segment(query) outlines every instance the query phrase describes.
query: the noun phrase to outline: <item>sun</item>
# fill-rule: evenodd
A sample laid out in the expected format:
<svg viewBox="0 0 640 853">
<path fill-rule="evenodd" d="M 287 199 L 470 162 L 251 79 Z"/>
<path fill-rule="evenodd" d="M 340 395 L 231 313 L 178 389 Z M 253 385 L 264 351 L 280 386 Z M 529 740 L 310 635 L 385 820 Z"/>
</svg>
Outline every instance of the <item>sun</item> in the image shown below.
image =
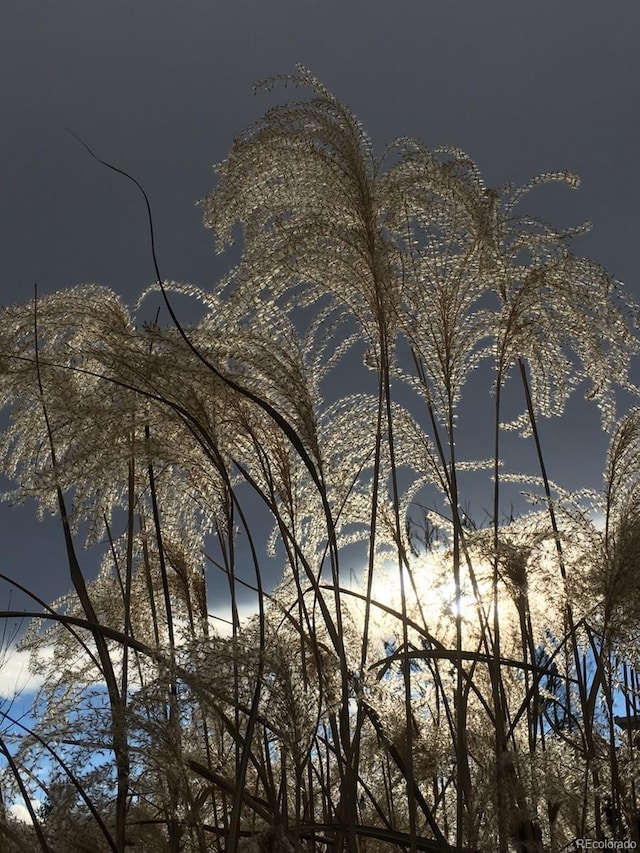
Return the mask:
<svg viewBox="0 0 640 853">
<path fill-rule="evenodd" d="M 477 608 L 477 603 L 469 577 L 462 577 L 460 595 L 456 597 L 456 587 L 449 553 L 442 548 L 442 552 L 434 551 L 418 557 L 412 557 L 402 569 L 390 558 L 383 559 L 375 566 L 372 587 L 372 601 L 387 609 L 388 620 L 392 620 L 389 609 L 400 613 L 402 609 L 402 592 L 404 587 L 407 615 L 411 618 L 417 617 L 417 621 L 433 626 L 449 621 L 453 623 L 458 615 L 464 623 L 474 621 Z M 358 590 L 361 594 L 366 592 L 366 569 L 358 576 Z"/>
</svg>

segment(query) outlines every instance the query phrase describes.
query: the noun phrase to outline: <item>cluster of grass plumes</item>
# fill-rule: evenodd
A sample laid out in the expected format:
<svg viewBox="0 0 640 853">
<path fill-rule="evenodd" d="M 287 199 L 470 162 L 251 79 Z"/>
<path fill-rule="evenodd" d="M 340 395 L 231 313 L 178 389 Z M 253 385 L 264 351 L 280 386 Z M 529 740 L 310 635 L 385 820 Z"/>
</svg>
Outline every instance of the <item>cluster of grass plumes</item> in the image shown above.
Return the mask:
<svg viewBox="0 0 640 853">
<path fill-rule="evenodd" d="M 13 796 L 47 801 L 28 830 L 2 816 L 0 834 L 16 849 L 123 851 L 134 842 L 151 851 L 331 851 L 560 850 L 581 837 L 637 838 L 636 743 L 615 724 L 620 706 L 632 722 L 638 710 L 636 556 L 639 547 L 637 411 L 615 423 L 615 385 L 632 392 L 627 369 L 637 349 L 632 306 L 604 269 L 572 252 L 572 233 L 517 213 L 524 193 L 549 180 L 577 184 L 571 174 L 544 174 L 518 190 L 486 188 L 476 165 L 459 149 L 429 150 L 416 140 L 397 140 L 379 159 L 357 120 L 303 68 L 289 82 L 307 87 L 312 97 L 273 109 L 239 138 L 218 170 L 217 188 L 203 203 L 205 221 L 222 247 L 242 228 L 243 259 L 213 293 L 157 280 L 174 325 L 143 324 L 108 290 L 85 286 L 5 310 L 0 328 L 0 403 L 11 411 L 1 456 L 18 498 L 34 498 L 61 517 L 73 590 L 38 615 L 23 642 L 42 681 L 30 729 L 5 710 L 3 783 Z M 539 418 L 563 413 L 568 397 L 581 385 L 614 432 L 601 494 L 567 495 L 548 480 Z M 500 524 L 505 483 L 501 436 L 510 428 L 535 445 L 540 472 L 522 479 L 544 508 Z M 473 370 L 483 367 L 493 458 L 469 462 L 459 437 L 460 403 Z M 492 506 L 489 524 L 478 530 L 463 510 L 468 470 L 486 471 Z M 84 578 L 75 541 L 80 530 L 106 547 L 102 568 L 93 582 Z M 170 306 L 172 289 L 200 299 L 203 317 L 186 329 Z M 523 414 L 504 424 L 505 396 L 518 393 Z M 246 591 L 254 594 L 255 616 L 240 618 Z M 275 559 L 281 568 L 278 585 L 266 583 Z M 226 584 L 224 610 L 215 602 Z"/>
</svg>

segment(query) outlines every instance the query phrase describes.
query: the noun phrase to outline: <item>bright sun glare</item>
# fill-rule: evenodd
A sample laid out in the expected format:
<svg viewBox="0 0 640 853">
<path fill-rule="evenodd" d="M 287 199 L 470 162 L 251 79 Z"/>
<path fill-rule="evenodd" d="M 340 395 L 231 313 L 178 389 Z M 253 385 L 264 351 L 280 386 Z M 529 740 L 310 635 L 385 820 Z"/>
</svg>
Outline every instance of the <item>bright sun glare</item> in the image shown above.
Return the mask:
<svg viewBox="0 0 640 853">
<path fill-rule="evenodd" d="M 412 559 L 409 566 L 402 569 L 402 579 L 408 609 L 420 607 L 429 622 L 438 622 L 449 617 L 462 616 L 463 620 L 471 619 L 475 610 L 475 598 L 469 580 L 461 579 L 461 594 L 456 602 L 456 586 L 446 552 L 435 552 Z M 402 594 L 400 569 L 392 560 L 386 559 L 377 567 L 372 587 L 372 599 L 400 612 Z M 366 586 L 366 574 L 363 574 L 362 586 Z"/>
</svg>

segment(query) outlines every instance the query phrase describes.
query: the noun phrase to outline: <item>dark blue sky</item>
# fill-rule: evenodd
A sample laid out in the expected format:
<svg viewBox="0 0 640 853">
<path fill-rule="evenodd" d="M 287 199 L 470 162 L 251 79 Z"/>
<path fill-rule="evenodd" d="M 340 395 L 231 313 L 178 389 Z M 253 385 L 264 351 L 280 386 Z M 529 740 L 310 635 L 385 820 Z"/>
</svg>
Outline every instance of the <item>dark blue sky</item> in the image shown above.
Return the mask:
<svg viewBox="0 0 640 853">
<path fill-rule="evenodd" d="M 43 293 L 86 282 L 109 286 L 131 303 L 153 277 L 143 205 L 130 184 L 92 161 L 64 128 L 70 127 L 105 158 L 134 174 L 145 185 L 153 206 L 162 276 L 209 288 L 228 265 L 217 256 L 194 203 L 213 188 L 212 165 L 225 156 L 235 136 L 271 104 L 275 96 L 253 95 L 253 82 L 270 75 L 293 72 L 296 61 L 304 64 L 358 115 L 379 150 L 395 136 L 417 136 L 430 146 L 449 144 L 463 148 L 476 160 L 490 185 L 523 182 L 538 172 L 570 169 L 583 178 L 579 193 L 553 188 L 532 194 L 529 205 L 549 219 L 564 225 L 591 219 L 595 229 L 575 247 L 604 265 L 640 299 L 637 265 L 640 101 L 640 7 L 635 0 L 537 0 L 532 4 L 517 0 L 393 0 L 143 0 L 66 0 L 62 3 L 23 1 L 4 5 L 0 30 L 0 149 L 2 153 L 2 192 L 0 198 L 0 298 L 3 304 L 31 298 L 35 281 Z M 37 588 L 47 598 L 68 588 L 59 525 L 33 523 L 33 507 L 14 511 L 0 507 L 0 569 Z M 552 476 L 566 486 L 597 485 L 607 438 L 599 432 L 597 413 L 578 401 L 564 424 L 544 424 Z M 290 90 L 279 90 L 277 99 L 293 98 Z M 0 606 L 7 599 L 0 587 Z"/>
</svg>

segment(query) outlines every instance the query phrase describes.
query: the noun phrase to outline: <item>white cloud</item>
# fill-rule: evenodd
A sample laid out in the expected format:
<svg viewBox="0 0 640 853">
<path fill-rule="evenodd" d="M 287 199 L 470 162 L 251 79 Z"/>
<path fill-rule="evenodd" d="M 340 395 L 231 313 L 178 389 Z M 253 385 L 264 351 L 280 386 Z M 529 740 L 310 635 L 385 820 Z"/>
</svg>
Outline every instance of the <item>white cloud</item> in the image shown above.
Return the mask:
<svg viewBox="0 0 640 853">
<path fill-rule="evenodd" d="M 26 806 L 22 804 L 16 803 L 9 807 L 8 812 L 17 820 L 23 823 L 30 824 L 32 823 L 31 817 Z M 31 800 L 31 805 L 36 812 L 41 807 L 41 802 L 37 800 Z"/>
<path fill-rule="evenodd" d="M 42 676 L 31 673 L 29 669 L 29 652 L 19 650 L 14 647 L 5 651 L 0 660 L 0 698 L 11 699 L 19 693 L 26 694 L 32 693 L 40 687 L 43 681 Z"/>
<path fill-rule="evenodd" d="M 230 637 L 232 634 L 231 615 L 230 608 L 214 608 L 210 613 L 210 623 L 214 628 L 218 635 L 222 637 Z M 245 626 L 250 619 L 257 615 L 258 611 L 258 606 L 256 602 L 249 601 L 238 604 L 238 614 L 241 626 Z"/>
</svg>

